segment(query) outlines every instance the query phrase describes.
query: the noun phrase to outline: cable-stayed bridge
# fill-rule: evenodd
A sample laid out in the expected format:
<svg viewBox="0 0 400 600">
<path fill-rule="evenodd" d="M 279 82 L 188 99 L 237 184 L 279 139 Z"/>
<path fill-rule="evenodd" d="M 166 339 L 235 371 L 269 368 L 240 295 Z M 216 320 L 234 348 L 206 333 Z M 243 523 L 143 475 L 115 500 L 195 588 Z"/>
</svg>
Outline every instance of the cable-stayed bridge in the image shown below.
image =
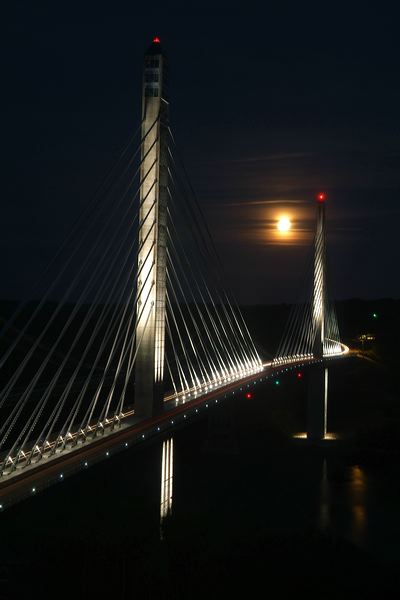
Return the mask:
<svg viewBox="0 0 400 600">
<path fill-rule="evenodd" d="M 174 140 L 169 121 L 168 64 L 157 37 L 145 56 L 141 124 L 89 205 L 49 267 L 49 286 L 39 302 L 20 307 L 2 329 L 3 351 L 0 361 L 2 390 L 0 394 L 0 500 L 3 507 L 128 446 L 176 427 L 246 386 L 255 385 L 276 374 L 308 364 L 315 364 L 310 387 L 308 436 L 315 441 L 326 436 L 327 394 L 327 360 L 342 356 L 349 350 L 341 343 L 333 304 L 329 298 L 326 270 L 325 205 L 323 194 L 318 197 L 314 248 L 302 299 L 294 306 L 275 358 L 267 363 L 262 360 L 237 303 L 224 284 L 223 269 Z"/>
</svg>

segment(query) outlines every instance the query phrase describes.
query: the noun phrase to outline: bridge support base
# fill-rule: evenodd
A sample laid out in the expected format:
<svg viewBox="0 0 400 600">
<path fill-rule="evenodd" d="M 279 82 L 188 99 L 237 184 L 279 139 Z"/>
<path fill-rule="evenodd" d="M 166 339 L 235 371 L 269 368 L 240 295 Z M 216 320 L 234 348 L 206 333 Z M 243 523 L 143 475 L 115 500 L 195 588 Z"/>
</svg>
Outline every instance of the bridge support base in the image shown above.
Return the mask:
<svg viewBox="0 0 400 600">
<path fill-rule="evenodd" d="M 322 440 L 326 437 L 327 429 L 327 411 L 328 389 L 328 368 L 322 363 L 311 369 L 309 376 L 307 415 L 307 438 L 311 441 L 318 441 Z"/>
</svg>

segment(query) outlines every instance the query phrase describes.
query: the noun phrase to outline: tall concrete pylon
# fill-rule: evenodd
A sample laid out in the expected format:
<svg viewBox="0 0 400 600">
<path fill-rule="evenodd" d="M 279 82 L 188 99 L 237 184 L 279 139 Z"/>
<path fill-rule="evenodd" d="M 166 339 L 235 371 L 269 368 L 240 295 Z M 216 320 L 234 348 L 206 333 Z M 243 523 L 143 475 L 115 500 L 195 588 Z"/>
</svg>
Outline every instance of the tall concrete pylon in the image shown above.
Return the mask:
<svg viewBox="0 0 400 600">
<path fill-rule="evenodd" d="M 316 231 L 314 247 L 314 263 L 313 286 L 313 319 L 314 339 L 313 352 L 314 358 L 322 359 L 324 350 L 325 332 L 326 293 L 326 281 L 325 266 L 326 254 L 325 249 L 326 245 L 325 238 L 325 195 L 320 193 L 317 197 L 317 216 Z"/>
<path fill-rule="evenodd" d="M 313 441 L 323 440 L 326 435 L 327 427 L 328 374 L 328 369 L 323 362 L 325 335 L 325 325 L 327 305 L 326 290 L 326 277 L 325 202 L 325 194 L 317 194 L 317 219 L 314 252 L 313 293 L 313 328 L 314 334 L 313 355 L 315 359 L 322 361 L 311 368 L 309 378 L 307 417 L 307 438 Z"/>
<path fill-rule="evenodd" d="M 168 167 L 168 140 L 169 106 L 167 95 L 167 60 L 162 50 L 159 38 L 155 37 L 145 56 L 143 78 L 142 111 L 142 151 L 139 227 L 139 240 L 138 267 L 142 270 L 138 282 L 138 293 L 136 337 L 137 353 L 135 371 L 135 415 L 146 417 L 152 416 L 161 410 L 164 390 L 165 321 L 166 301 L 166 255 L 167 231 Z"/>
</svg>

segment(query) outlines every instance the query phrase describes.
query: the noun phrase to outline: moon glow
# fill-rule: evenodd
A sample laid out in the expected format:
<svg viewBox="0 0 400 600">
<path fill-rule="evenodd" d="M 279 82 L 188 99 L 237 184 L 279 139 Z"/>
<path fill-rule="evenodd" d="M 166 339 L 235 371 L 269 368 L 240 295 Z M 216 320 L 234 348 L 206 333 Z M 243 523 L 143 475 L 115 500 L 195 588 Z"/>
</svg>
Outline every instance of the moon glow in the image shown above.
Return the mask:
<svg viewBox="0 0 400 600">
<path fill-rule="evenodd" d="M 277 225 L 277 229 L 281 232 L 286 232 L 290 230 L 291 228 L 291 222 L 289 218 L 287 217 L 282 217 L 278 220 Z"/>
</svg>

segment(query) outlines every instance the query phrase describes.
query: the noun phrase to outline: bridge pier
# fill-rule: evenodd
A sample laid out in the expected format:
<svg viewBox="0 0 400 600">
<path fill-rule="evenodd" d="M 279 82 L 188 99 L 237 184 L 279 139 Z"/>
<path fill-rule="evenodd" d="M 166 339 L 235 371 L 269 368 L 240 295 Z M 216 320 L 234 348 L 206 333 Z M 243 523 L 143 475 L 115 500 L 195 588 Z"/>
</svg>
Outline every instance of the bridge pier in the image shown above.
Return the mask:
<svg viewBox="0 0 400 600">
<path fill-rule="evenodd" d="M 311 441 L 319 441 L 325 438 L 327 431 L 327 412 L 328 390 L 328 367 L 322 362 L 314 366 L 310 369 L 308 387 L 307 410 L 307 438 Z"/>
</svg>

